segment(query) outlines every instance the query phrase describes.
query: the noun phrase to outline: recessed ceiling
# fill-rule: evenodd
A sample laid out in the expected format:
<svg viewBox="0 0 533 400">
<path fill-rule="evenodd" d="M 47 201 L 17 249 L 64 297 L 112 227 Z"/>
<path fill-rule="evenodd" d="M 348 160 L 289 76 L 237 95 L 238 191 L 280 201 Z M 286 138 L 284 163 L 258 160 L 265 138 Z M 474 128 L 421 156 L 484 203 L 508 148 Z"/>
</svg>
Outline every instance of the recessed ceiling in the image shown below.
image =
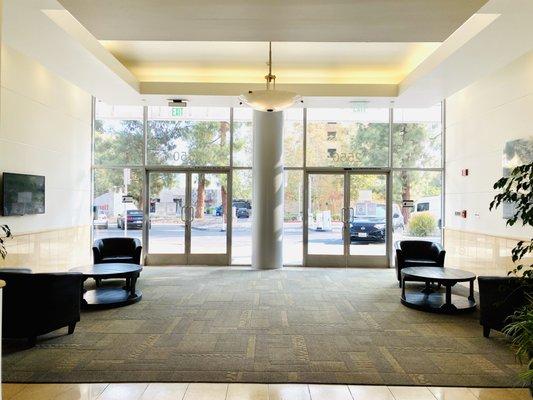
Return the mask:
<svg viewBox="0 0 533 400">
<path fill-rule="evenodd" d="M 363 42 L 442 42 L 448 37 L 488 0 L 339 0 L 335 1 L 313 0 L 272 0 L 268 1 L 248 0 L 90 0 L 58 0 L 61 4 L 99 40 L 214 41 Z"/>
<path fill-rule="evenodd" d="M 104 46 L 142 82 L 183 82 L 262 83 L 267 70 L 268 42 L 207 42 L 101 41 Z M 273 71 L 279 83 L 350 83 L 372 83 L 397 84 L 422 61 L 441 44 L 438 43 L 340 43 L 281 42 L 273 44 Z"/>
</svg>

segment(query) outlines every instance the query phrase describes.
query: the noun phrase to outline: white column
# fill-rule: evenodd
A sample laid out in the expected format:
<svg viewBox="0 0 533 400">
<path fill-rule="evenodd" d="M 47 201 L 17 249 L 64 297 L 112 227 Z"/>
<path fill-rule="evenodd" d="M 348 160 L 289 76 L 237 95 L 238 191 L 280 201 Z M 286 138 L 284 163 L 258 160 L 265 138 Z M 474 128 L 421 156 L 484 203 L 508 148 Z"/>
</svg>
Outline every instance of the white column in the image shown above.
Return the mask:
<svg viewBox="0 0 533 400">
<path fill-rule="evenodd" d="M 283 264 L 283 204 L 284 200 L 283 153 L 283 112 L 268 112 L 254 111 L 253 118 L 253 191 L 252 198 L 253 202 L 252 211 L 252 267 L 258 269 L 270 269 L 281 268 Z"/>
</svg>

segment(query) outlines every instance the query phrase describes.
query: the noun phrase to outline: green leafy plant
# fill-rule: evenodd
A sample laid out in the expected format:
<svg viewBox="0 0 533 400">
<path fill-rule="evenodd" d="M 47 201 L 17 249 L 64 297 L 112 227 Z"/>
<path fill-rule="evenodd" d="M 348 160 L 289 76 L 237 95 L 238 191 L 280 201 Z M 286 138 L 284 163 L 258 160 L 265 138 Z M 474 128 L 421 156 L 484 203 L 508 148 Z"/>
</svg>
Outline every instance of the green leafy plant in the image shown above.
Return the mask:
<svg viewBox="0 0 533 400">
<path fill-rule="evenodd" d="M 533 163 L 528 163 L 514 168 L 508 177 L 503 177 L 494 184 L 494 189 L 501 190 L 490 204 L 490 210 L 495 209 L 504 203 L 511 203 L 514 207 L 513 215 L 507 219 L 506 225 L 513 226 L 520 220 L 523 226 L 529 225 L 533 227 Z M 519 376 L 531 386 L 533 379 L 533 298 L 527 294 L 527 303 L 513 314 L 509 319 L 509 324 L 504 328 L 504 332 L 509 335 L 512 341 L 514 351 L 519 359 L 526 364 L 527 369 Z M 533 252 L 533 238 L 528 241 L 519 241 L 512 251 L 512 259 L 516 266 L 508 273 L 520 276 L 526 293 L 530 293 L 533 280 L 533 263 L 523 263 L 523 259 Z"/>
<path fill-rule="evenodd" d="M 11 237 L 12 235 L 10 229 L 7 225 L 0 225 L 0 256 L 4 259 L 5 259 L 7 255 L 7 251 L 5 245 L 5 239 Z"/>
<path fill-rule="evenodd" d="M 494 185 L 494 189 L 498 189 L 502 192 L 496 195 L 490 205 L 489 209 L 492 210 L 497 208 L 502 204 L 506 202 L 513 204 L 515 208 L 512 216 L 508 218 L 506 224 L 513 227 L 520 219 L 523 226 L 528 225 L 533 227 L 533 162 L 531 163 L 522 165 L 513 169 L 509 177 L 504 177 L 498 180 Z M 527 255 L 533 251 L 533 238 L 527 241 L 519 241 L 516 246 L 512 249 L 512 259 L 514 263 L 520 262 Z M 533 263 L 527 265 L 520 263 L 509 273 L 518 274 L 520 271 L 525 279 L 529 279 L 533 278 Z"/>
<path fill-rule="evenodd" d="M 437 226 L 435 218 L 431 214 L 427 212 L 422 212 L 411 215 L 408 226 L 408 233 L 413 236 L 422 237 L 428 236 L 432 234 L 436 230 Z"/>
<path fill-rule="evenodd" d="M 526 370 L 520 374 L 520 378 L 531 385 L 533 381 L 533 298 L 528 295 L 528 301 L 525 306 L 519 309 L 509 318 L 510 322 L 506 327 L 505 325 L 503 332 L 510 336 L 513 348 L 517 356 L 526 366 Z"/>
</svg>

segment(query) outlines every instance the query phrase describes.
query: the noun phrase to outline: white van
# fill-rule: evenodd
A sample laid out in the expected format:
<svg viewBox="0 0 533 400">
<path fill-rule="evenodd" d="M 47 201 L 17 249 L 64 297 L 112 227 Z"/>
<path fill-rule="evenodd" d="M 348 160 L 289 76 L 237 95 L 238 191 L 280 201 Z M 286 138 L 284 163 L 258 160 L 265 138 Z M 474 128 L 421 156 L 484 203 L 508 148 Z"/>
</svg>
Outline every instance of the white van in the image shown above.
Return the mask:
<svg viewBox="0 0 533 400">
<path fill-rule="evenodd" d="M 412 216 L 418 213 L 427 212 L 433 216 L 437 222 L 439 228 L 442 228 L 441 211 L 441 196 L 431 196 L 427 197 L 423 197 L 419 199 L 415 202 L 413 211 Z"/>
</svg>

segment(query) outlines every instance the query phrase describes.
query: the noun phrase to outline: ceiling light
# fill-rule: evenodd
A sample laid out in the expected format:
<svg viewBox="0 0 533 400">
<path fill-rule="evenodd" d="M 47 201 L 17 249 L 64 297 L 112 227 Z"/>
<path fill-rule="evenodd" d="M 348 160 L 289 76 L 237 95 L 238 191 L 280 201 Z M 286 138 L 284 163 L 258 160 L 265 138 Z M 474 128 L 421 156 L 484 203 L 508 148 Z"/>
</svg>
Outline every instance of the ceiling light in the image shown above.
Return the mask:
<svg viewBox="0 0 533 400">
<path fill-rule="evenodd" d="M 272 74 L 272 53 L 271 42 L 269 42 L 269 60 L 268 64 L 269 68 L 269 73 L 265 76 L 266 82 L 266 90 L 255 90 L 239 96 L 239 100 L 250 106 L 256 110 L 270 112 L 280 111 L 293 105 L 297 101 L 301 99 L 301 96 L 293 92 L 288 91 L 276 90 L 275 83 L 276 76 Z"/>
</svg>

